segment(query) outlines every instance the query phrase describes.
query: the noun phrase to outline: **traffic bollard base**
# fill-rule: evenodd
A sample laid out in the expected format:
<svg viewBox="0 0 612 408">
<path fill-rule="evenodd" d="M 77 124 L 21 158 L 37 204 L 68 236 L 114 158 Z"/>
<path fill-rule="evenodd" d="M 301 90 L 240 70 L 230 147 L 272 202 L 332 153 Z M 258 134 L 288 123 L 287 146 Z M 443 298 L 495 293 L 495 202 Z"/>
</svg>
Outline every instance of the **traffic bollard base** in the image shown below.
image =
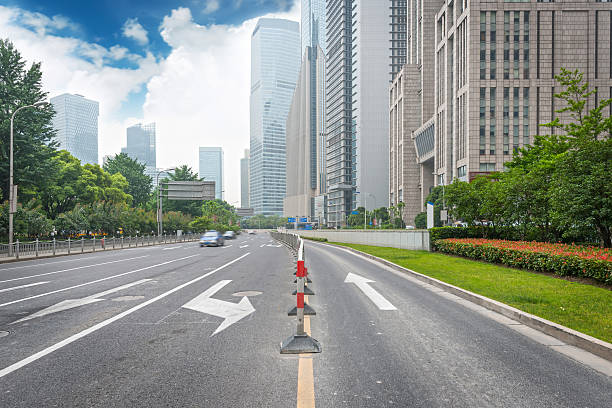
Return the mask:
<svg viewBox="0 0 612 408">
<path fill-rule="evenodd" d="M 316 311 L 311 307 L 308 304 L 304 303 L 304 315 L 316 315 Z M 293 308 L 288 311 L 288 316 L 296 316 L 297 314 L 297 306 L 294 306 Z"/>
<path fill-rule="evenodd" d="M 286 339 L 280 346 L 280 353 L 283 354 L 319 353 L 322 351 L 321 346 L 319 342 L 313 338 L 309 336 L 304 334 L 305 335 L 293 335 Z"/>
<path fill-rule="evenodd" d="M 310 278 L 306 278 L 306 283 L 312 283 L 311 279 Z M 296 278 L 293 283 L 297 283 L 297 278 Z"/>
<path fill-rule="evenodd" d="M 315 295 L 314 291 L 313 291 L 307 286 L 305 286 L 304 289 L 304 295 Z M 292 295 L 296 295 L 297 294 L 297 290 L 296 290 L 292 292 Z"/>
</svg>

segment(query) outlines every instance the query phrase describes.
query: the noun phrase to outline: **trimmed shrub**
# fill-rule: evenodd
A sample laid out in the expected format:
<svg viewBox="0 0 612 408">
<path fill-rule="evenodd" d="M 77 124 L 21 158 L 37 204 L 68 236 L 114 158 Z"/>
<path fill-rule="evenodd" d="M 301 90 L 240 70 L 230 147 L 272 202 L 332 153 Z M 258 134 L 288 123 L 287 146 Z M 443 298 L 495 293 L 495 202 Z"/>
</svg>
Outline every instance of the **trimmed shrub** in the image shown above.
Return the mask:
<svg viewBox="0 0 612 408">
<path fill-rule="evenodd" d="M 308 240 L 320 242 L 326 242 L 328 241 L 327 238 L 310 237 L 302 236 L 300 237 L 307 240 Z"/>
<path fill-rule="evenodd" d="M 592 278 L 607 284 L 612 284 L 612 251 L 599 248 L 574 245 L 519 241 L 494 240 L 482 239 L 463 239 L 450 238 L 436 240 L 436 249 L 442 252 L 509 266 L 543 272 L 552 272 L 561 276 L 571 276 Z"/>
</svg>

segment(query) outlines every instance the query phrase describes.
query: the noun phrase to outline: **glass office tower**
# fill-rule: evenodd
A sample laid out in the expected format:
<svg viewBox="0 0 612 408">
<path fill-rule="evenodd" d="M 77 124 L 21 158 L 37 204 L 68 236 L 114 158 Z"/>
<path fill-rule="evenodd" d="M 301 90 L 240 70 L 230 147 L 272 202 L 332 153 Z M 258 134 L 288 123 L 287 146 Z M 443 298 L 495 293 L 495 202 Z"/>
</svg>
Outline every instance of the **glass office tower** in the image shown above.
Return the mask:
<svg viewBox="0 0 612 408">
<path fill-rule="evenodd" d="M 321 48 L 324 54 L 326 53 L 326 28 L 325 24 L 326 18 L 326 0 L 301 0 L 301 57 L 303 58 L 306 51 L 306 47 L 309 46 L 316 48 L 317 44 Z"/>
<path fill-rule="evenodd" d="M 199 147 L 199 177 L 204 179 L 206 181 L 215 181 L 215 199 L 223 199 L 223 151 L 221 147 Z"/>
<path fill-rule="evenodd" d="M 127 128 L 127 143 L 126 147 L 122 148 L 121 152 L 126 154 L 133 159 L 146 166 L 146 173 L 150 175 L 155 174 L 156 164 L 156 127 L 155 123 L 143 124 L 140 123 Z"/>
<path fill-rule="evenodd" d="M 283 210 L 283 200 L 286 190 L 285 125 L 300 67 L 300 31 L 298 22 L 281 19 L 262 18 L 258 22 L 251 37 L 251 82 L 250 105 L 250 204 L 256 214 L 273 215 L 281 215 Z"/>
<path fill-rule="evenodd" d="M 65 93 L 50 99 L 56 114 L 53 118 L 53 126 L 57 133 L 58 149 L 68 151 L 83 163 L 98 164 L 98 128 L 99 102 L 87 99 L 81 95 Z"/>
</svg>

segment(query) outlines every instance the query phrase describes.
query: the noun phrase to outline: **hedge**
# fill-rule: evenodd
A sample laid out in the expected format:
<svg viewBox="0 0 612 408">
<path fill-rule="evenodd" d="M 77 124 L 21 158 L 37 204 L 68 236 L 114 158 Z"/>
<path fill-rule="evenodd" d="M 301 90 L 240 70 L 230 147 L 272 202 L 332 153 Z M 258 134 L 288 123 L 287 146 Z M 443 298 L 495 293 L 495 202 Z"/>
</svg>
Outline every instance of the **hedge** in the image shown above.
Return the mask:
<svg viewBox="0 0 612 408">
<path fill-rule="evenodd" d="M 610 252 L 602 249 L 567 245 L 563 244 L 550 244 L 531 242 L 514 242 L 498 240 L 470 239 L 440 239 L 436 241 L 436 249 L 442 252 L 509 266 L 543 272 L 552 272 L 561 276 L 589 277 L 607 284 L 612 284 L 612 256 Z"/>
</svg>

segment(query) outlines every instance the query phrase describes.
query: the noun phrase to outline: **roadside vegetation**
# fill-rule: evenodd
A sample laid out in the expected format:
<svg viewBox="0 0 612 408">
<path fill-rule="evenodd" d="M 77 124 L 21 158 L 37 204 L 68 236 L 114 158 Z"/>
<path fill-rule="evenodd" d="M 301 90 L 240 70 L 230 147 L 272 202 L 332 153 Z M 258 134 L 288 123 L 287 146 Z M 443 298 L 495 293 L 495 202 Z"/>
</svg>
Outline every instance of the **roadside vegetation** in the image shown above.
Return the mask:
<svg viewBox="0 0 612 408">
<path fill-rule="evenodd" d="M 601 287 L 567 280 L 523 270 L 451 256 L 446 254 L 423 251 L 414 251 L 383 247 L 378 247 L 355 244 L 335 243 L 339 245 L 353 248 L 384 259 L 404 267 L 509 305 L 516 308 L 608 342 L 612 342 L 612 287 Z"/>
</svg>

